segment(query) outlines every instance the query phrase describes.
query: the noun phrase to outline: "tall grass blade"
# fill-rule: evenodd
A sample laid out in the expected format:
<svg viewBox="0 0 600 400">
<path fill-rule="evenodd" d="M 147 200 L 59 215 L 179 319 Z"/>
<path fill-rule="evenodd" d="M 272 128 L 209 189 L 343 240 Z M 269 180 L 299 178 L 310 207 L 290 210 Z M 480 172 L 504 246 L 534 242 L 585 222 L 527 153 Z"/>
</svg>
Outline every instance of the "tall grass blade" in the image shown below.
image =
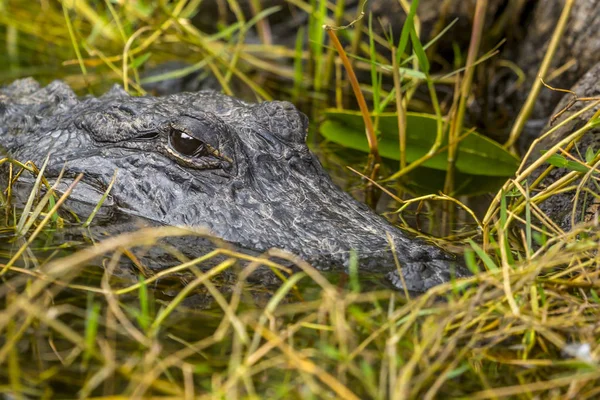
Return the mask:
<svg viewBox="0 0 600 400">
<path fill-rule="evenodd" d="M 23 232 L 23 228 L 27 219 L 31 217 L 30 215 L 31 209 L 33 205 L 34 200 L 41 186 L 42 178 L 49 161 L 50 154 L 48 154 L 40 170 L 39 171 L 33 186 L 18 223 L 16 228 L 16 232 L 18 236 L 22 236 L 25 232 Z"/>
</svg>

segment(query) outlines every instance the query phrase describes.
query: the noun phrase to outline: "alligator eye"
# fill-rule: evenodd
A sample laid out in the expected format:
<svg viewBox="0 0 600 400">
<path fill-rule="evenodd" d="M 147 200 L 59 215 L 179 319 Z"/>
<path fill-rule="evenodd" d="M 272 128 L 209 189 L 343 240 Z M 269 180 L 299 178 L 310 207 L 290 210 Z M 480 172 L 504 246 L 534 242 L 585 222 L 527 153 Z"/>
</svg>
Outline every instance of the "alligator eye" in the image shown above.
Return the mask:
<svg viewBox="0 0 600 400">
<path fill-rule="evenodd" d="M 206 147 L 205 143 L 181 131 L 173 130 L 169 136 L 169 142 L 171 147 L 179 153 L 185 156 L 191 157 L 192 156 L 199 155 L 206 152 Z"/>
</svg>

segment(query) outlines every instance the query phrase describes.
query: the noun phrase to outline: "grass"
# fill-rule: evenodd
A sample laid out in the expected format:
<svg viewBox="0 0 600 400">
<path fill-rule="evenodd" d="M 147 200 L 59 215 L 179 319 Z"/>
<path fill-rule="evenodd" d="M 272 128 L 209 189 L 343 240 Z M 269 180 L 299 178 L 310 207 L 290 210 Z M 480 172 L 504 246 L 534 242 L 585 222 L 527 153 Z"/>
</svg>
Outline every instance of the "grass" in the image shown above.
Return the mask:
<svg viewBox="0 0 600 400">
<path fill-rule="evenodd" d="M 411 192 L 388 183 L 415 164 L 389 173 L 385 183 L 380 173 L 366 174 L 372 188 L 378 185 L 398 198 L 400 219 L 412 205 L 450 204 L 473 220 L 477 230 L 446 230 L 457 238 L 474 277 L 449 282 L 416 297 L 389 289 L 360 275 L 354 262 L 346 273 L 325 274 L 290 254 L 275 249 L 256 257 L 221 246 L 197 259 L 186 259 L 162 242 L 165 237 L 206 236 L 206 231 L 172 227 L 148 228 L 97 241 L 91 231 L 72 229 L 89 225 L 95 215 L 74 217 L 62 206 L 69 194 L 56 195 L 40 169 L 25 160 L 0 159 L 6 185 L 1 192 L 0 259 L 0 392 L 15 398 L 366 398 L 591 398 L 600 396 L 600 331 L 599 234 L 595 220 L 578 226 L 563 233 L 539 208 L 540 202 L 567 190 L 589 197 L 582 182 L 592 181 L 600 156 L 592 151 L 575 160 L 564 155 L 580 137 L 598 126 L 599 113 L 531 164 L 524 161 L 515 175 L 496 194 L 483 217 L 446 193 L 410 198 Z M 57 8 L 48 3 L 0 3 L 0 36 L 7 43 L 1 81 L 32 74 L 43 81 L 61 77 L 83 93 L 100 94 L 110 81 L 120 81 L 131 93 L 144 94 L 143 68 L 171 59 L 185 60 L 191 66 L 162 75 L 162 79 L 197 71 L 213 75 L 226 92 L 263 99 L 293 97 L 319 111 L 333 93 L 337 103 L 351 104 L 364 93 L 379 112 L 389 104 L 401 116 L 407 108 L 431 111 L 457 135 L 462 124 L 475 70 L 496 53 L 492 51 L 479 58 L 482 21 L 478 18 L 465 64 L 453 71 L 430 72 L 435 41 L 422 45 L 418 36 L 418 14 L 402 30 L 399 43 L 391 43 L 373 32 L 375 21 L 364 17 L 351 28 L 325 32 L 319 29 L 324 24 L 340 26 L 357 18 L 339 6 L 329 21 L 325 1 L 288 1 L 310 15 L 309 24 L 294 39 L 290 48 L 269 43 L 270 28 L 263 17 L 275 10 L 261 10 L 255 1 L 253 15 L 243 16 L 235 0 L 227 0 L 237 19 L 214 34 L 203 32 L 189 22 L 199 1 L 164 3 L 65 1 Z M 161 272 L 147 270 L 140 255 L 154 246 L 170 252 L 181 262 Z M 555 157 L 571 170 L 551 185 L 540 190 L 540 179 L 532 181 L 530 175 Z M 334 58 L 336 47 L 348 71 L 369 72 L 372 84 L 353 81 L 354 96 L 348 96 L 349 86 Z M 14 199 L 14 185 L 25 173 L 36 177 L 35 189 L 22 205 Z M 276 288 L 253 284 L 250 276 L 265 268 L 274 272 L 281 282 Z M 438 85 L 453 86 L 460 95 L 446 104 L 437 98 Z M 551 129 L 547 135 L 599 104 L 597 100 Z M 244 39 L 256 25 L 261 42 L 249 45 Z M 279 79 L 289 79 L 289 89 L 274 91 Z M 276 262 L 284 258 L 298 267 L 296 273 Z M 350 53 L 334 40 L 338 37 L 356 50 Z M 510 139 L 513 144 L 521 129 L 519 119 Z M 382 82 L 387 76 L 393 82 L 387 93 Z M 67 226 L 70 239 L 58 241 Z M 519 115 L 526 116 L 531 99 Z M 386 44 L 395 55 L 384 54 Z M 370 137 L 376 148 L 375 131 Z"/>
<path fill-rule="evenodd" d="M 95 396 L 183 398 L 206 397 L 298 397 L 303 396 L 357 398 L 428 398 L 443 397 L 495 398 L 503 396 L 570 393 L 579 398 L 594 398 L 600 374 L 596 361 L 597 345 L 595 335 L 600 309 L 596 268 L 598 233 L 585 227 L 552 239 L 522 260 L 509 262 L 501 248 L 487 254 L 474 245 L 488 270 L 473 277 L 439 286 L 411 300 L 392 290 L 360 291 L 355 279 L 335 285 L 313 267 L 276 249 L 257 258 L 221 249 L 133 282 L 115 273 L 130 249 L 156 245 L 163 236 L 204 234 L 199 231 L 168 227 L 147 229 L 114 237 L 64 256 L 36 242 L 29 243 L 33 250 L 19 260 L 25 266 L 5 265 L 0 295 L 3 303 L 0 324 L 4 339 L 0 347 L 2 392 L 38 397 L 82 397 Z M 278 289 L 267 289 L 248 283 L 247 279 L 261 264 L 280 269 L 286 278 Z M 174 284 L 175 296 L 160 296 L 168 277 L 186 278 L 187 284 Z M 273 256 L 293 260 L 302 272 L 288 275 L 288 270 L 272 261 Z M 242 267 L 236 283 L 225 283 L 217 279 L 223 271 Z M 200 267 L 220 254 L 225 260 L 209 270 Z M 50 223 L 37 217 L 38 224 Z"/>
</svg>

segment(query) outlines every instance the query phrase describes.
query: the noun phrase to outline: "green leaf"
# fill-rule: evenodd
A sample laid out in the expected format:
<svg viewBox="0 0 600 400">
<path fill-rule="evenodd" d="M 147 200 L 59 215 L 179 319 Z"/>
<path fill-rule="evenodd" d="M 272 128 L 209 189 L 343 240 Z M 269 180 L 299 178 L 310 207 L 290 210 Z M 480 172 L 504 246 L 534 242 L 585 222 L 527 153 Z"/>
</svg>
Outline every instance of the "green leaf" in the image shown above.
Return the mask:
<svg viewBox="0 0 600 400">
<path fill-rule="evenodd" d="M 470 249 L 466 249 L 464 253 L 465 264 L 472 274 L 474 275 L 480 272 L 475 256 L 475 252 L 474 251 Z"/>
<path fill-rule="evenodd" d="M 208 364 L 210 363 L 199 363 L 194 365 L 193 372 L 194 374 L 198 374 L 202 375 L 214 372 L 213 368 Z"/>
<path fill-rule="evenodd" d="M 149 308 L 148 301 L 148 291 L 146 283 L 143 275 L 140 275 L 139 278 L 140 287 L 139 288 L 138 294 L 140 305 L 140 312 L 137 318 L 138 322 L 144 331 L 146 331 L 150 324 Z"/>
<path fill-rule="evenodd" d="M 86 345 L 83 357 L 84 361 L 87 361 L 91 356 L 96 347 L 96 340 L 98 328 L 98 324 L 100 311 L 100 304 L 92 302 L 88 307 L 86 315 L 85 328 L 85 345 Z"/>
<path fill-rule="evenodd" d="M 590 290 L 590 294 L 596 304 L 600 304 L 600 297 L 596 291 L 592 288 Z"/>
<path fill-rule="evenodd" d="M 586 163 L 590 164 L 593 160 L 595 155 L 594 151 L 593 146 L 589 146 L 586 150 L 585 157 Z"/>
<path fill-rule="evenodd" d="M 533 232 L 532 235 L 534 240 L 538 246 L 545 246 L 547 242 L 548 238 L 546 231 L 545 233 L 545 228 L 544 226 L 543 232 Z"/>
<path fill-rule="evenodd" d="M 413 45 L 413 49 L 416 56 L 418 60 L 420 68 L 425 74 L 429 74 L 430 65 L 425 52 L 416 32 L 414 25 L 411 28 L 410 33 L 411 41 Z"/>
<path fill-rule="evenodd" d="M 472 132 L 462 139 L 458 146 L 455 167 L 457 171 L 469 176 L 490 177 L 509 177 L 513 175 L 520 161 L 504 149 L 497 143 L 479 134 Z M 326 120 L 320 125 L 320 132 L 327 139 L 346 147 L 368 153 L 369 149 L 365 133 L 364 124 L 360 112 L 331 109 L 326 111 Z M 412 162 L 427 154 L 435 140 L 437 131 L 437 119 L 434 115 L 410 112 L 407 115 L 407 145 L 406 156 L 408 162 Z M 399 145 L 397 119 L 396 113 L 380 113 L 378 126 L 379 146 L 381 156 L 388 159 L 399 160 Z M 425 162 L 421 166 L 441 171 L 446 171 L 448 167 L 447 158 L 447 151 L 441 151 Z M 447 145 L 447 139 L 441 146 Z"/>
<path fill-rule="evenodd" d="M 54 198 L 54 196 L 50 196 L 48 200 L 48 211 L 49 211 L 55 207 L 56 202 Z M 51 218 L 51 219 L 53 222 L 57 222 L 59 217 L 58 212 L 54 212 Z"/>
<path fill-rule="evenodd" d="M 377 55 L 374 38 L 374 33 L 372 27 L 372 14 L 369 14 L 368 24 L 369 34 L 369 45 L 371 61 L 371 79 L 373 91 L 373 109 L 377 110 L 380 109 L 380 92 L 381 84 L 380 74 L 377 69 L 376 63 Z"/>
<path fill-rule="evenodd" d="M 397 52 L 398 62 L 400 58 L 405 51 L 410 35 L 411 27 L 414 31 L 414 22 L 413 20 L 417 10 L 419 2 L 418 0 L 412 1 L 410 9 L 402 29 L 398 47 L 398 54 Z"/>
<path fill-rule="evenodd" d="M 501 225 L 504 230 L 503 234 L 505 239 L 504 241 L 507 258 L 509 265 L 513 265 L 515 264 L 513 255 L 512 254 L 509 242 L 507 220 L 508 222 L 508 210 L 506 198 L 507 196 L 502 191 L 501 202 L 501 206 L 500 215 Z"/>
<path fill-rule="evenodd" d="M 458 367 L 450 371 L 449 371 L 445 377 L 445 379 L 450 380 L 457 378 L 465 372 L 471 369 L 471 365 L 467 362 L 463 363 Z"/>
<path fill-rule="evenodd" d="M 478 245 L 472 240 L 468 238 L 468 241 L 472 248 L 484 263 L 484 264 L 489 271 L 499 271 L 499 267 L 498 267 L 487 253 Z"/>
<path fill-rule="evenodd" d="M 358 293 L 361 291 L 360 287 L 360 283 L 358 267 L 358 257 L 357 252 L 353 249 L 350 250 L 349 265 L 350 287 L 352 292 Z"/>
<path fill-rule="evenodd" d="M 143 64 L 149 59 L 152 54 L 153 53 L 147 52 L 149 53 L 142 54 L 141 56 L 134 58 L 133 62 L 130 64 L 130 68 L 133 69 L 135 69 L 139 67 Z"/>
<path fill-rule="evenodd" d="M 580 162 L 569 160 L 563 156 L 558 154 L 554 154 L 546 161 L 550 164 L 554 166 L 568 169 L 573 171 L 585 173 L 589 171 L 589 167 L 585 165 Z"/>
</svg>

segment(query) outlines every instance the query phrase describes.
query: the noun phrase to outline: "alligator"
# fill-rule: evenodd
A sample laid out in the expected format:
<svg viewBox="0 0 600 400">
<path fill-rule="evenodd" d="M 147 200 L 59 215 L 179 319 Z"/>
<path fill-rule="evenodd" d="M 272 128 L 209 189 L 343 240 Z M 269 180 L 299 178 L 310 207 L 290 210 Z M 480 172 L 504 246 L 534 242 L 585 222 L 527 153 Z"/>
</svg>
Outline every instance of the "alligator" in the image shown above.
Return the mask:
<svg viewBox="0 0 600 400">
<path fill-rule="evenodd" d="M 126 214 L 141 217 L 162 224 L 208 228 L 213 235 L 242 248 L 257 251 L 280 248 L 297 255 L 320 269 L 344 268 L 348 266 L 352 249 L 357 253 L 360 271 L 383 272 L 398 287 L 401 281 L 391 247 L 395 249 L 407 290 L 418 292 L 468 273 L 457 257 L 396 227 L 348 194 L 336 187 L 306 143 L 308 118 L 288 102 L 274 101 L 252 104 L 212 91 L 187 92 L 161 97 L 132 97 L 117 85 L 100 97 L 78 97 L 66 83 L 56 80 L 43 88 L 31 77 L 16 81 L 0 90 L 0 145 L 15 159 L 32 161 L 40 167 L 50 153 L 44 176 L 54 180 L 66 164 L 65 183 L 81 173 L 85 176 L 70 196 L 76 201 L 94 204 L 100 200 L 116 170 L 117 178 L 104 207 L 113 207 Z"/>
</svg>

